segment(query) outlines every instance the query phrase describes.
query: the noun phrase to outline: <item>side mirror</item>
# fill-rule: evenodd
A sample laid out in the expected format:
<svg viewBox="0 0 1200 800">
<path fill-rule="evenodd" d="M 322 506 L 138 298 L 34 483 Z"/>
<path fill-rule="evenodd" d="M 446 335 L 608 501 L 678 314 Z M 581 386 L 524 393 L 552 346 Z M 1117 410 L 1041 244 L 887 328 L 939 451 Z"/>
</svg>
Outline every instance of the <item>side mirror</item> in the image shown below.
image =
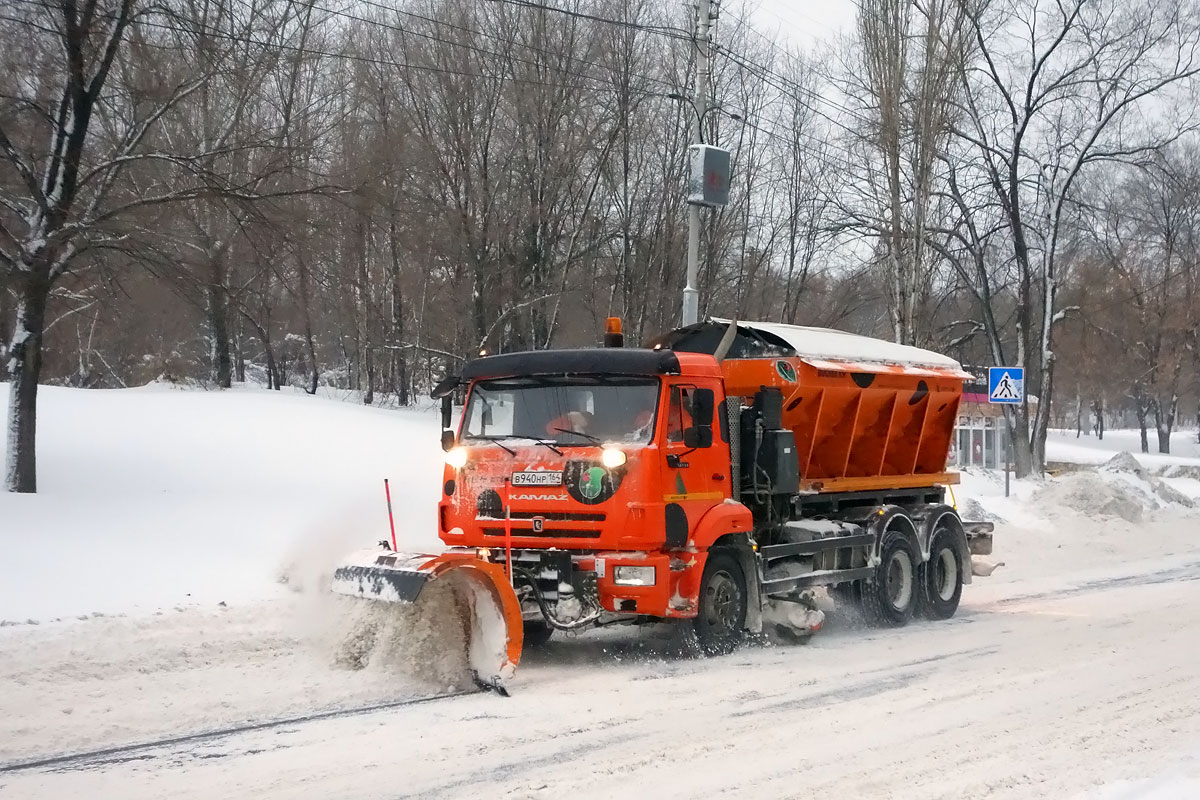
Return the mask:
<svg viewBox="0 0 1200 800">
<path fill-rule="evenodd" d="M 455 431 L 448 429 L 442 430 L 441 439 L 441 445 L 443 450 L 448 452 L 455 447 L 456 440 Z"/>
<path fill-rule="evenodd" d="M 431 398 L 436 399 L 443 398 L 450 395 L 457 388 L 461 382 L 461 377 L 456 375 L 450 375 L 441 380 L 431 391 Z"/>
<path fill-rule="evenodd" d="M 451 427 L 452 411 L 452 395 L 448 393 L 441 396 L 441 409 L 442 429 L 448 429 Z"/>
<path fill-rule="evenodd" d="M 711 425 L 697 425 L 686 428 L 683 432 L 683 440 L 684 446 L 691 449 L 695 449 L 711 447 L 713 442 L 713 434 Z"/>
<path fill-rule="evenodd" d="M 691 403 L 691 412 L 693 423 L 697 426 L 706 426 L 711 428 L 713 420 L 715 400 L 715 395 L 713 389 L 696 389 L 693 393 Z"/>
</svg>

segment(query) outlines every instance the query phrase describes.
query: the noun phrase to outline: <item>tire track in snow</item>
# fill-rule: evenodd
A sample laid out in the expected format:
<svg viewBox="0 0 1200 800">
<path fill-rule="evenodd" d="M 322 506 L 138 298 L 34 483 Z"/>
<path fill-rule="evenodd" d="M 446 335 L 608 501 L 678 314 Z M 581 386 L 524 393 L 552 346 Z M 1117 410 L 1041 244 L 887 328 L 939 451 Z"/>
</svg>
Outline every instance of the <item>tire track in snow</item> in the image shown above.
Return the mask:
<svg viewBox="0 0 1200 800">
<path fill-rule="evenodd" d="M 237 735 L 312 722 L 358 716 L 436 701 L 483 693 L 480 689 L 468 690 L 307 714 L 285 718 L 237 725 L 155 740 L 74 753 L 64 754 L 0 764 L 0 774 L 29 770 L 48 769 L 55 771 L 107 766 L 137 760 L 146 760 L 158 757 L 150 751 L 164 749 L 171 750 L 179 745 L 199 743 Z"/>
<path fill-rule="evenodd" d="M 1181 566 L 1157 571 L 1136 573 L 1086 581 L 1059 589 L 1011 596 L 1002 598 L 977 609 L 984 610 L 990 607 L 1002 606 L 1032 601 L 1070 597 L 1095 592 L 1143 586 L 1150 586 L 1168 583 L 1187 582 L 1200 580 L 1200 562 L 1192 562 Z"/>
</svg>

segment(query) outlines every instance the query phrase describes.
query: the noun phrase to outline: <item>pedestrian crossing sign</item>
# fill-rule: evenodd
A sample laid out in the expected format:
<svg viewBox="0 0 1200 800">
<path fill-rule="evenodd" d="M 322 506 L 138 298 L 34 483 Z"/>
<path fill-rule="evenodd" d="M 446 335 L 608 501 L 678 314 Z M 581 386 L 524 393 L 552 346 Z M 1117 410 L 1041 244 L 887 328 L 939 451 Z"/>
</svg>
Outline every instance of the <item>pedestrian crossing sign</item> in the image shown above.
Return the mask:
<svg viewBox="0 0 1200 800">
<path fill-rule="evenodd" d="M 1024 367 L 989 367 L 988 398 L 990 403 L 999 403 L 1016 404 L 1022 402 L 1024 398 Z"/>
</svg>

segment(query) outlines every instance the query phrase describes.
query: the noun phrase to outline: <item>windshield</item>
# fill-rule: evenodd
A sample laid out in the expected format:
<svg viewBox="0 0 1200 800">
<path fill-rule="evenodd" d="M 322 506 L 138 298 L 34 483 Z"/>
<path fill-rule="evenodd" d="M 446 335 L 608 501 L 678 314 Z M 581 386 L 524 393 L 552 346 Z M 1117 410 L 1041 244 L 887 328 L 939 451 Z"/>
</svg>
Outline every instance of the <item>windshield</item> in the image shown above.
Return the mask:
<svg viewBox="0 0 1200 800">
<path fill-rule="evenodd" d="M 607 442 L 642 444 L 650 442 L 657 408 L 659 385 L 658 379 L 605 376 L 572 376 L 568 377 L 511 378 L 481 381 L 473 385 L 464 415 L 463 438 L 528 438 L 550 441 L 563 446 L 592 445 Z"/>
</svg>

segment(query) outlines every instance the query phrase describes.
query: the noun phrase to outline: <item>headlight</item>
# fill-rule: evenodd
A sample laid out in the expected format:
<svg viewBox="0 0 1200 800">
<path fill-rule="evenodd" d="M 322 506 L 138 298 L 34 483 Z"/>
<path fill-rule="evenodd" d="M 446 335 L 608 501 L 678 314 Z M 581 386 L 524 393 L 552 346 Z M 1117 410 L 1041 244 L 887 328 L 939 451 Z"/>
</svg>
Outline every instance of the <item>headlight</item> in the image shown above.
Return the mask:
<svg viewBox="0 0 1200 800">
<path fill-rule="evenodd" d="M 615 585 L 636 586 L 654 586 L 656 581 L 656 569 L 652 566 L 643 566 L 621 565 L 615 567 L 613 574 L 613 581 Z"/>
<path fill-rule="evenodd" d="M 447 464 L 456 469 L 462 468 L 467 461 L 467 450 L 463 447 L 457 447 L 450 450 L 445 453 L 445 460 Z"/>
<path fill-rule="evenodd" d="M 622 450 L 611 447 L 607 447 L 602 450 L 601 460 L 604 467 L 611 469 L 619 467 L 625 464 L 627 460 L 627 456 Z"/>
</svg>

